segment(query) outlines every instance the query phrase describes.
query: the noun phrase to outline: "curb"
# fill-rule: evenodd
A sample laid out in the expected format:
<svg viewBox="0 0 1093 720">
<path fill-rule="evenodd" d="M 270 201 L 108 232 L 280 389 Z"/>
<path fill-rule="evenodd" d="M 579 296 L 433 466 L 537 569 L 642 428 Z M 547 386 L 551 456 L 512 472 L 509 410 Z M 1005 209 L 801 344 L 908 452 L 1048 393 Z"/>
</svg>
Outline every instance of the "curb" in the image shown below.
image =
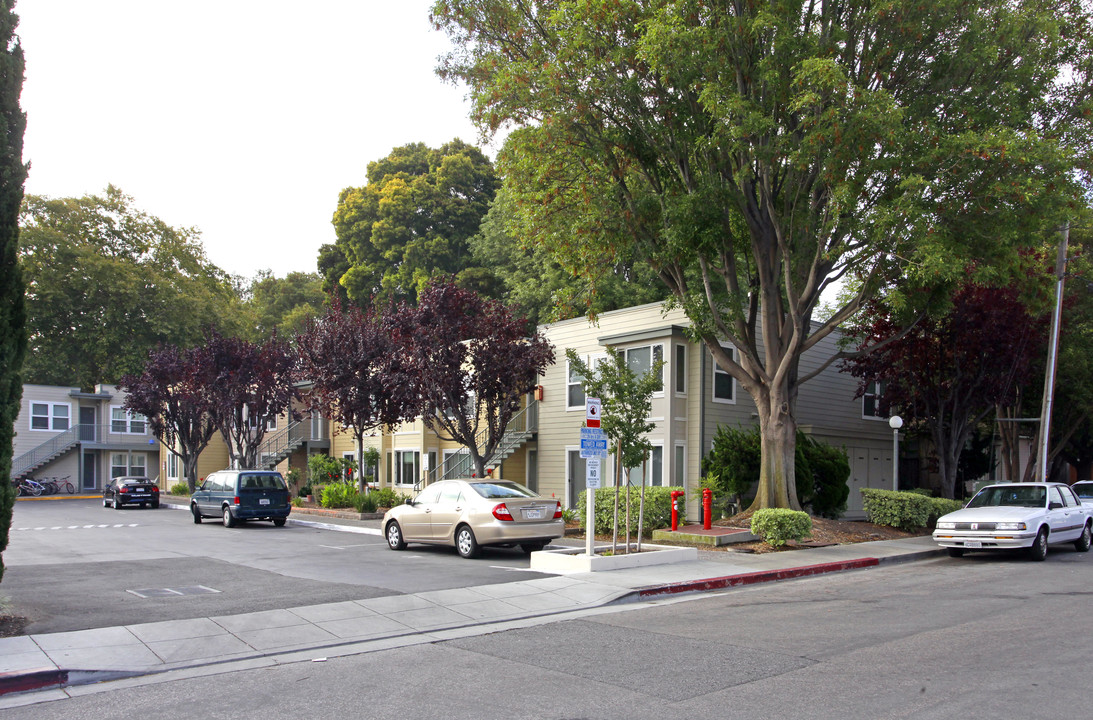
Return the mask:
<svg viewBox="0 0 1093 720">
<path fill-rule="evenodd" d="M 0 673 L 0 696 L 12 693 L 34 691 L 52 687 L 59 687 L 68 683 L 68 671 L 57 669 L 43 669 L 33 671 Z"/>
<path fill-rule="evenodd" d="M 863 558 L 854 560 L 825 563 L 778 570 L 760 571 L 706 579 L 665 584 L 636 589 L 628 598 L 638 600 L 664 595 L 669 595 L 716 590 L 760 583 L 877 566 L 881 564 L 878 558 Z"/>
</svg>

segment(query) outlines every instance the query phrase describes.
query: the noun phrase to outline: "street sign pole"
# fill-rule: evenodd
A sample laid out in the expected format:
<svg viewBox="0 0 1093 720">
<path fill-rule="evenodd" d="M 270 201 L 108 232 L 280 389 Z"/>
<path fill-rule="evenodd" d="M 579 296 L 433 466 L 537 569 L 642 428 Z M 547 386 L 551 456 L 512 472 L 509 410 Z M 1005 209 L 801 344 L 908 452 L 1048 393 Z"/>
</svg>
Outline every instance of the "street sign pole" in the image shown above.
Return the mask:
<svg viewBox="0 0 1093 720">
<path fill-rule="evenodd" d="M 600 422 L 601 402 L 599 398 L 586 397 L 586 427 L 582 431 L 582 446 L 581 455 L 586 458 L 586 555 L 590 557 L 594 556 L 595 502 L 595 493 L 600 484 L 600 451 L 595 446 L 602 435 L 600 428 Z M 591 446 L 586 450 L 586 437 L 590 440 L 587 445 Z M 606 440 L 603 447 L 606 448 Z"/>
</svg>

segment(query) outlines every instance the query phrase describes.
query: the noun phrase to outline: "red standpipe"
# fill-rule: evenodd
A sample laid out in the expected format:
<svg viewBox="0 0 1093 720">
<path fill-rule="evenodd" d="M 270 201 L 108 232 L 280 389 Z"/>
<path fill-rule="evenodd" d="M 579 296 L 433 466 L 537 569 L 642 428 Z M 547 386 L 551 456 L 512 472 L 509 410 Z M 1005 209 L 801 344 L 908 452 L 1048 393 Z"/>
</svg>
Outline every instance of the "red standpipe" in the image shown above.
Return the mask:
<svg viewBox="0 0 1093 720">
<path fill-rule="evenodd" d="M 712 526 L 712 490 L 708 488 L 705 488 L 702 493 L 703 497 L 703 512 L 704 516 L 703 527 L 706 530 L 710 530 Z"/>
<path fill-rule="evenodd" d="M 674 532 L 678 529 L 678 508 L 677 501 L 679 497 L 685 495 L 685 491 L 671 491 L 670 495 L 671 501 L 671 531 Z"/>
</svg>

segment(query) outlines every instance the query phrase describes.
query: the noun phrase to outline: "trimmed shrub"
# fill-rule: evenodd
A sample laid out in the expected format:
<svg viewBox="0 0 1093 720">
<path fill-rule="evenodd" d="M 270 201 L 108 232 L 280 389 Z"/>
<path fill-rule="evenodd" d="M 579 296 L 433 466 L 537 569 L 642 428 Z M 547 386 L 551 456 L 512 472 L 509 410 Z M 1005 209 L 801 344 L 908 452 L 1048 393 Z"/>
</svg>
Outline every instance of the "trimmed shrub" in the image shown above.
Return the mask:
<svg viewBox="0 0 1093 720">
<path fill-rule="evenodd" d="M 391 508 L 403 504 L 407 497 L 389 487 L 375 489 L 370 491 L 369 495 L 375 499 L 376 507 L 380 507 Z"/>
<path fill-rule="evenodd" d="M 362 495 L 358 494 L 355 501 L 355 508 L 358 513 L 375 513 L 378 506 L 373 492 Z"/>
<path fill-rule="evenodd" d="M 191 495 L 188 484 L 185 482 L 178 482 L 171 486 L 168 492 L 172 495 L 187 496 Z"/>
<path fill-rule="evenodd" d="M 788 540 L 800 540 L 810 535 L 812 528 L 812 519 L 806 512 L 777 508 L 757 510 L 752 516 L 750 528 L 751 532 L 773 547 L 784 546 Z"/>
<path fill-rule="evenodd" d="M 675 487 L 654 487 L 646 486 L 645 491 L 645 512 L 643 531 L 650 534 L 652 530 L 671 526 L 671 491 L 680 489 Z M 613 526 L 615 487 L 596 489 L 595 502 L 594 532 L 598 534 L 612 533 Z M 630 487 L 630 532 L 637 532 L 640 503 L 640 487 Z M 619 532 L 625 532 L 626 524 L 626 488 L 622 486 L 619 490 Z M 583 526 L 586 516 L 586 493 L 582 492 L 579 497 L 577 511 Z"/>
<path fill-rule="evenodd" d="M 927 526 L 931 516 L 932 499 L 917 493 L 864 488 L 861 490 L 863 498 L 863 507 L 868 520 L 874 523 L 911 531 Z"/>
<path fill-rule="evenodd" d="M 345 483 L 332 483 L 323 487 L 320 504 L 325 508 L 338 508 L 355 507 L 359 495 L 355 486 Z"/>
<path fill-rule="evenodd" d="M 942 498 L 929 498 L 930 504 L 930 512 L 927 524 L 931 527 L 935 525 L 938 518 L 946 514 L 962 509 L 964 505 L 964 501 Z"/>
</svg>

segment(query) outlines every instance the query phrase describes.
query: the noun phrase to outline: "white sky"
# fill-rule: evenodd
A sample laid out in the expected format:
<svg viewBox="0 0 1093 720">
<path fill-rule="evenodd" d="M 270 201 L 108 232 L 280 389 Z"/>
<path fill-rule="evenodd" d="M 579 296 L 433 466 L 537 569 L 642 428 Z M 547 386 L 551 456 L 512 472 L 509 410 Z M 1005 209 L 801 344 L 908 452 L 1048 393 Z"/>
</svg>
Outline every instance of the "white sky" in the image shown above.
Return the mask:
<svg viewBox="0 0 1093 720">
<path fill-rule="evenodd" d="M 135 207 L 174 226 L 199 228 L 210 260 L 229 272 L 249 277 L 261 268 L 282 276 L 293 270 L 315 271 L 318 246 L 335 241 L 331 220 L 341 188 L 364 185 L 366 163 L 384 157 L 396 146 L 421 141 L 434 148 L 456 137 L 475 144 L 479 139 L 469 119 L 464 89 L 443 84 L 435 75 L 436 57 L 449 49 L 446 36 L 432 29 L 427 19 L 432 0 L 191 0 L 185 3 L 162 0 L 18 0 L 15 10 L 27 65 L 22 105 L 28 117 L 23 158 L 31 163 L 26 192 L 58 198 L 102 193 L 110 182 L 134 198 Z"/>
</svg>

